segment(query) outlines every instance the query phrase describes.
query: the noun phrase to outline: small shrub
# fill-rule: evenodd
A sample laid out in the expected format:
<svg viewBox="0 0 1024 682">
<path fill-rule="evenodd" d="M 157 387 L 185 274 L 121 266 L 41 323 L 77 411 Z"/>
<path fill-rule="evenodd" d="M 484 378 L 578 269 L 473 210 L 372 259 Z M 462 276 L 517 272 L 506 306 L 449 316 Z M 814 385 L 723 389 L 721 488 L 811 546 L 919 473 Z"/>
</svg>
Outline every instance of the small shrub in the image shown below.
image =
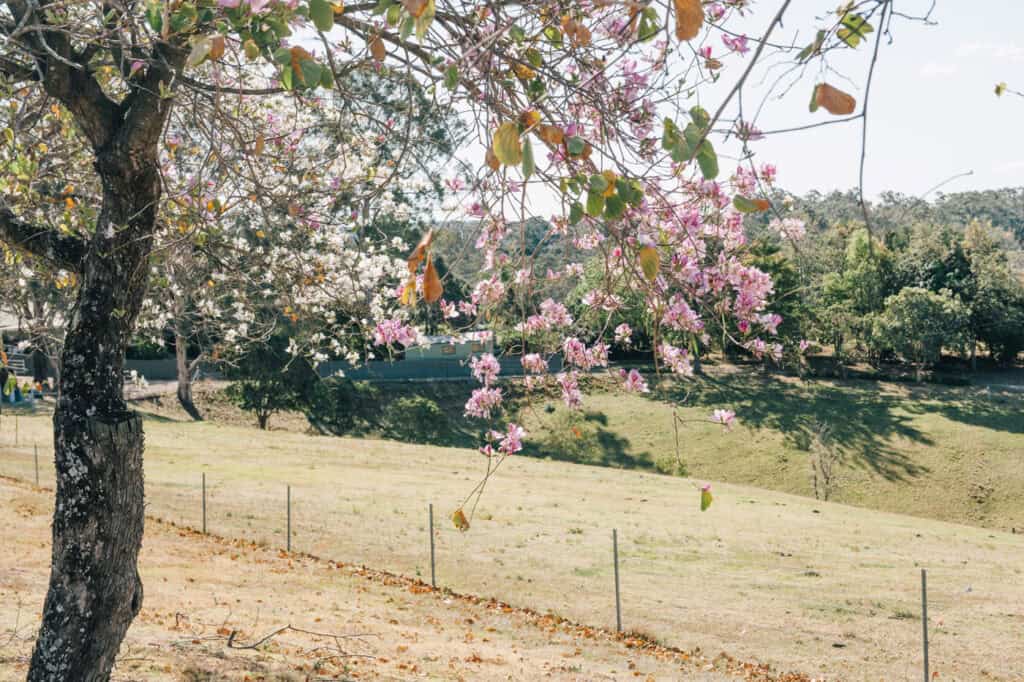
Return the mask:
<svg viewBox="0 0 1024 682">
<path fill-rule="evenodd" d="M 406 442 L 435 443 L 443 442 L 449 430 L 447 415 L 435 401 L 423 396 L 409 396 L 396 399 L 385 408 L 383 424 L 386 435 Z"/>
</svg>

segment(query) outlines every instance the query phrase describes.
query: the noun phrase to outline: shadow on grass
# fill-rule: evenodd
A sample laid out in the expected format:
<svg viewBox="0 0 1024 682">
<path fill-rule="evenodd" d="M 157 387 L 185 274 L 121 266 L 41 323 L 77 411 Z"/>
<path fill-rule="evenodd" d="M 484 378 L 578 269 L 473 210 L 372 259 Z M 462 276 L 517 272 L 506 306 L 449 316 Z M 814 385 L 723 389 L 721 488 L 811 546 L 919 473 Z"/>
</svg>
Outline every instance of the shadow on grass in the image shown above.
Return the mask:
<svg viewBox="0 0 1024 682">
<path fill-rule="evenodd" d="M 561 412 L 551 418 L 540 430 L 524 443 L 522 455 L 583 464 L 616 468 L 652 470 L 656 468 L 652 456 L 646 452 L 634 452 L 628 438 L 607 428 L 609 421 L 605 413 L 594 411 L 588 411 L 581 414 Z"/>
<path fill-rule="evenodd" d="M 912 416 L 896 413 L 896 407 L 907 410 L 907 402 L 899 397 L 881 395 L 877 383 L 861 381 L 803 383 L 744 372 L 735 375 L 719 377 L 707 376 L 656 395 L 662 399 L 682 400 L 689 391 L 687 405 L 711 409 L 725 407 L 733 410 L 747 427 L 772 429 L 781 433 L 789 446 L 802 450 L 810 449 L 817 424 L 828 424 L 834 441 L 843 450 L 844 458 L 850 465 L 866 467 L 889 480 L 903 481 L 927 473 L 928 469 L 912 461 L 892 446 L 892 438 L 902 438 L 925 444 L 933 444 L 929 437 L 911 424 Z"/>
</svg>

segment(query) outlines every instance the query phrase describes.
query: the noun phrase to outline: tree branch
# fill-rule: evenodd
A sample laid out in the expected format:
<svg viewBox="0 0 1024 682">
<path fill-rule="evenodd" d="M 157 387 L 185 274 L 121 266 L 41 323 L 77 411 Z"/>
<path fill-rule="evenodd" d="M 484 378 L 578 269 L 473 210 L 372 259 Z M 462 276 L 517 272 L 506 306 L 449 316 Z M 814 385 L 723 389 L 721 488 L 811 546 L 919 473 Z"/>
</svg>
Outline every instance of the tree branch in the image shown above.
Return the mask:
<svg viewBox="0 0 1024 682">
<path fill-rule="evenodd" d="M 54 229 L 35 226 L 21 219 L 5 206 L 0 205 L 0 240 L 15 248 L 23 250 L 33 255 L 47 260 L 60 267 L 77 271 L 86 251 L 85 243 L 77 237 L 61 233 Z"/>
</svg>

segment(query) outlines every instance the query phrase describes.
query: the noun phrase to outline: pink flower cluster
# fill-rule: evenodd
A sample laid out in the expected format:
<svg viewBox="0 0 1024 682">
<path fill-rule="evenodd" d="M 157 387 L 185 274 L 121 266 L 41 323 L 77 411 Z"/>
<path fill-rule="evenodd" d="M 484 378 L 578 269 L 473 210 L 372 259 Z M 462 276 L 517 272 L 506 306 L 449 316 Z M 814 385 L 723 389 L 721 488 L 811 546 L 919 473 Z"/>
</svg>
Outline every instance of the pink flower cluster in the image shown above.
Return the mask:
<svg viewBox="0 0 1024 682">
<path fill-rule="evenodd" d="M 645 379 L 636 369 L 632 369 L 627 372 L 625 369 L 619 369 L 620 378 L 623 379 L 623 388 L 628 392 L 649 393 L 649 388 Z"/>
<path fill-rule="evenodd" d="M 698 315 L 681 295 L 675 294 L 670 299 L 669 304 L 662 321 L 665 325 L 680 331 L 697 332 L 703 329 L 704 325 Z"/>
<path fill-rule="evenodd" d="M 489 419 L 493 411 L 500 407 L 503 398 L 501 389 L 497 388 L 484 387 L 484 388 L 475 389 L 466 403 L 464 408 L 466 415 L 484 419 Z"/>
<path fill-rule="evenodd" d="M 417 334 L 413 328 L 396 319 L 388 319 L 377 323 L 374 334 L 374 342 L 378 345 L 386 345 L 399 344 L 407 347 L 415 344 L 417 339 Z"/>
<path fill-rule="evenodd" d="M 532 374 L 544 374 L 548 368 L 547 364 L 540 354 L 534 353 L 522 356 L 521 363 L 525 372 Z"/>
<path fill-rule="evenodd" d="M 500 372 L 500 364 L 493 355 L 488 353 L 471 359 L 470 366 L 474 377 L 486 387 L 489 387 L 495 380 Z"/>
<path fill-rule="evenodd" d="M 684 376 L 689 377 L 693 376 L 693 366 L 687 350 L 679 348 L 667 343 L 662 343 L 658 348 L 658 353 L 663 362 L 675 373 Z"/>
<path fill-rule="evenodd" d="M 575 367 L 586 371 L 598 366 L 606 367 L 608 363 L 608 346 L 602 342 L 598 342 L 588 349 L 582 341 L 574 337 L 566 338 L 563 344 L 563 352 L 566 363 Z"/>
<path fill-rule="evenodd" d="M 715 409 L 711 418 L 711 422 L 721 424 L 727 430 L 731 429 L 735 421 L 735 411 L 724 409 Z"/>
<path fill-rule="evenodd" d="M 563 401 L 571 409 L 579 409 L 582 404 L 582 395 L 578 383 L 578 372 L 569 372 L 567 373 L 560 373 L 555 377 L 561 389 Z"/>
</svg>

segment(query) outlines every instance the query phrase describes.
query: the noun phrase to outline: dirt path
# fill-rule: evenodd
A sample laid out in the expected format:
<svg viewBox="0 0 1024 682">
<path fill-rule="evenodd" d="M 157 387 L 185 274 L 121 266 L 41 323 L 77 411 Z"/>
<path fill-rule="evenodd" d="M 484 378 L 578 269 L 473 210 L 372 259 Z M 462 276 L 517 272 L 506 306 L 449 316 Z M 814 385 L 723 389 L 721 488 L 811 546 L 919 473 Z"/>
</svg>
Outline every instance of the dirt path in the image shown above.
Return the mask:
<svg viewBox="0 0 1024 682">
<path fill-rule="evenodd" d="M 242 541 L 202 536 L 193 531 L 150 519 L 140 565 L 146 592 L 144 608 L 128 634 L 114 676 L 115 680 L 421 680 L 642 680 L 807 679 L 775 676 L 758 666 L 740 663 L 723 655 L 709 657 L 659 648 L 643 640 L 622 637 L 498 603 L 437 591 L 415 580 L 299 555 L 290 555 Z M 4 550 L 0 556 L 0 680 L 23 680 L 48 573 L 51 492 L 0 478 L 0 527 L 4 527 Z M 288 624 L 306 632 L 284 631 L 256 649 L 235 649 L 228 646 L 246 646 Z"/>
</svg>

